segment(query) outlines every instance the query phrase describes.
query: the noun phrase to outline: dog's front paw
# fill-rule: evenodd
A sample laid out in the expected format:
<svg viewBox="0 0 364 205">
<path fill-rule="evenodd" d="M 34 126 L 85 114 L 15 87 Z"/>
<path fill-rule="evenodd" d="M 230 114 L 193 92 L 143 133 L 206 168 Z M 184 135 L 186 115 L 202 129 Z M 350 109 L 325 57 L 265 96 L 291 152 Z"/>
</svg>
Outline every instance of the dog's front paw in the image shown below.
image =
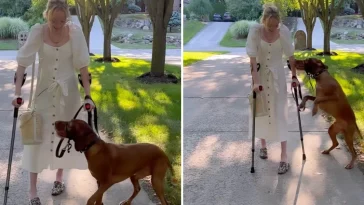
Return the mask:
<svg viewBox="0 0 364 205">
<path fill-rule="evenodd" d="M 315 116 L 317 114 L 318 110 L 318 106 L 314 106 L 312 110 L 312 116 Z"/>
<path fill-rule="evenodd" d="M 123 201 L 118 204 L 120 205 L 131 205 L 131 202 L 127 200 L 128 201 Z"/>
<path fill-rule="evenodd" d="M 304 111 L 306 107 L 305 108 L 305 103 L 303 102 L 301 102 L 298 108 L 300 112 L 301 111 Z"/>
</svg>

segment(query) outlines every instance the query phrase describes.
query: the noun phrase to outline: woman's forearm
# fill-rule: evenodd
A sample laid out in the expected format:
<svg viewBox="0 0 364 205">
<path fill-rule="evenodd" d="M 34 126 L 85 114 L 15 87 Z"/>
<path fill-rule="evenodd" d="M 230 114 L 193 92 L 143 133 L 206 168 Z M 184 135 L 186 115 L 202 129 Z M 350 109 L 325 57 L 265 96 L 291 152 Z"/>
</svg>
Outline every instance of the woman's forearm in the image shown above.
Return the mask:
<svg viewBox="0 0 364 205">
<path fill-rule="evenodd" d="M 15 93 L 16 96 L 21 96 L 21 91 L 22 83 L 24 76 L 25 70 L 26 68 L 22 66 L 18 66 L 16 73 L 15 91 Z"/>
<path fill-rule="evenodd" d="M 250 60 L 250 65 L 251 63 L 252 72 L 251 70 L 252 77 L 254 84 L 258 84 L 260 83 L 259 80 L 257 69 L 257 62 L 255 57 L 251 57 Z"/>
<path fill-rule="evenodd" d="M 90 97 L 90 85 L 89 76 L 88 67 L 84 67 L 80 69 L 81 79 L 82 81 L 85 94 L 85 95 L 89 95 Z"/>
</svg>

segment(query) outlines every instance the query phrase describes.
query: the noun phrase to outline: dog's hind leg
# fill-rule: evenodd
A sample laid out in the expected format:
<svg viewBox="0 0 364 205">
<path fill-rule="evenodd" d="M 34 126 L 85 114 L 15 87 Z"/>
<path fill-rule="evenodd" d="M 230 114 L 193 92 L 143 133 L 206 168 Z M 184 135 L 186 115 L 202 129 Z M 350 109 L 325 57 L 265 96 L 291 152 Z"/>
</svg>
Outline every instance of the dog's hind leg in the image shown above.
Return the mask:
<svg viewBox="0 0 364 205">
<path fill-rule="evenodd" d="M 344 133 L 345 141 L 348 147 L 350 152 L 351 152 L 352 158 L 348 164 L 347 164 L 345 168 L 348 169 L 352 169 L 354 166 L 355 161 L 357 157 L 357 155 L 356 151 L 354 147 L 354 142 L 355 126 L 351 126 L 353 127 L 349 129 Z"/>
<path fill-rule="evenodd" d="M 168 203 L 166 199 L 165 200 L 164 189 L 164 180 L 168 167 L 169 169 L 168 163 L 167 163 L 163 160 L 164 161 L 160 160 L 161 161 L 157 161 L 152 171 L 152 177 L 151 182 L 152 180 L 152 185 L 162 205 L 168 205 Z"/>
<path fill-rule="evenodd" d="M 322 151 L 322 154 L 328 154 L 335 148 L 339 145 L 339 144 L 336 137 L 338 133 L 339 133 L 345 130 L 346 126 L 346 123 L 342 122 L 338 122 L 336 121 L 329 127 L 328 132 L 328 133 L 330 137 L 332 142 L 332 146 L 329 149 Z"/>
<path fill-rule="evenodd" d="M 134 189 L 134 190 L 130 198 L 126 201 L 121 202 L 119 205 L 131 205 L 132 200 L 133 200 L 140 191 L 141 189 L 139 182 L 138 183 L 139 177 L 138 179 L 136 175 L 134 175 L 130 177 L 130 179 L 133 185 Z M 142 178 L 144 178 L 143 176 Z"/>
<path fill-rule="evenodd" d="M 102 205 L 102 198 L 105 191 L 111 187 L 114 183 L 105 183 L 107 184 L 100 183 L 100 185 L 97 191 L 88 199 L 87 204 L 88 205 Z"/>
</svg>

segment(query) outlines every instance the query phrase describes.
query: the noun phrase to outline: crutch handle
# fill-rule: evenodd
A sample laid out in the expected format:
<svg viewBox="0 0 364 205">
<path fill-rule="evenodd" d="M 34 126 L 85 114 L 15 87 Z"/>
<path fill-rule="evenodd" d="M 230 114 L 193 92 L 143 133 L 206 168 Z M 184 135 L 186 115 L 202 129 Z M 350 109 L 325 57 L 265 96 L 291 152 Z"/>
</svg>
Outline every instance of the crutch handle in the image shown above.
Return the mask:
<svg viewBox="0 0 364 205">
<path fill-rule="evenodd" d="M 85 105 L 85 109 L 89 112 L 91 109 L 91 104 L 87 103 Z"/>
<path fill-rule="evenodd" d="M 261 91 L 263 90 L 263 86 L 260 85 L 259 88 L 260 92 Z"/>
<path fill-rule="evenodd" d="M 292 86 L 296 88 L 297 84 L 296 86 L 296 82 L 294 82 L 293 81 Z"/>
</svg>

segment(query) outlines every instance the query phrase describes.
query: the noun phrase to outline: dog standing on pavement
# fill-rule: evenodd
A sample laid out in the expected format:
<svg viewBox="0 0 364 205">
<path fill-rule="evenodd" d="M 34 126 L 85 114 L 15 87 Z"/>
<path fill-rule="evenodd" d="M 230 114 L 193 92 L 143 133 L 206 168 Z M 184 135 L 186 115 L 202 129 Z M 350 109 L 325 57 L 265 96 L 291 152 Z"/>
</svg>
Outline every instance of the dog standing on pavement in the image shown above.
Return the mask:
<svg viewBox="0 0 364 205">
<path fill-rule="evenodd" d="M 111 186 L 128 178 L 130 179 L 134 187 L 134 191 L 128 200 L 119 204 L 122 205 L 131 205 L 132 200 L 134 199 L 141 189 L 138 180 L 151 175 L 151 179 L 152 185 L 162 205 L 168 205 L 164 195 L 164 182 L 165 174 L 169 168 L 174 175 L 171 164 L 166 154 L 158 146 L 147 143 L 142 143 L 118 145 L 110 143 L 107 143 L 100 139 L 92 129 L 85 121 L 75 119 L 70 121 L 55 121 L 55 127 L 58 137 L 70 139 L 74 141 L 76 151 L 83 151 L 87 160 L 89 170 L 92 176 L 97 180 L 98 190 L 87 200 L 87 205 L 102 205 L 102 199 L 103 195 Z"/>
<path fill-rule="evenodd" d="M 353 169 L 357 154 L 354 148 L 354 136 L 356 132 L 363 138 L 357 125 L 355 115 L 348 101 L 346 96 L 337 80 L 330 75 L 328 71 L 328 67 L 320 59 L 310 58 L 305 60 L 296 60 L 296 69 L 299 70 L 304 71 L 309 75 L 316 80 L 316 97 L 312 96 L 305 96 L 300 104 L 299 109 L 305 110 L 306 101 L 310 100 L 314 101 L 312 112 L 312 116 L 316 115 L 319 108 L 328 114 L 335 118 L 335 122 L 329 127 L 328 132 L 332 142 L 332 145 L 329 149 L 322 151 L 322 154 L 328 154 L 339 145 L 336 136 L 339 133 L 343 133 L 346 143 L 349 148 L 352 158 L 346 166 L 345 169 Z"/>
</svg>

